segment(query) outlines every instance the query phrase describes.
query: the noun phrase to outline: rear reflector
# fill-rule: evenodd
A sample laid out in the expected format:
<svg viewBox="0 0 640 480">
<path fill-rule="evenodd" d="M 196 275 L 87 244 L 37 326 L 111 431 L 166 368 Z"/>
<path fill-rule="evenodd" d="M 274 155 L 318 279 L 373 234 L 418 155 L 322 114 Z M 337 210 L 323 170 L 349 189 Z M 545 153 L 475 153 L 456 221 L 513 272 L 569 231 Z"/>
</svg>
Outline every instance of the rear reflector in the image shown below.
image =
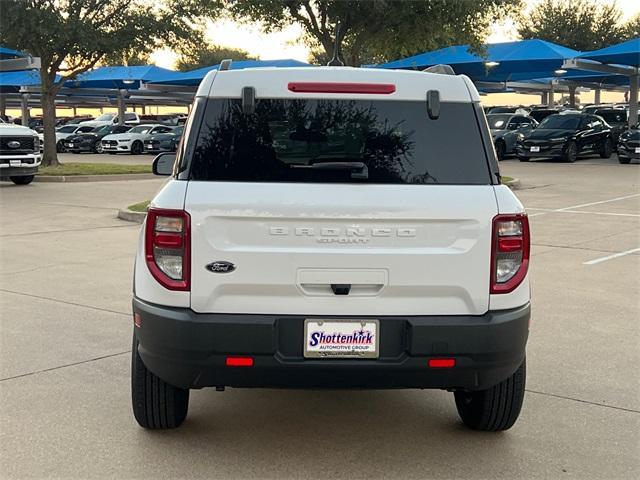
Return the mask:
<svg viewBox="0 0 640 480">
<path fill-rule="evenodd" d="M 289 82 L 288 89 L 293 92 L 300 93 L 334 93 L 357 94 L 390 94 L 395 92 L 396 88 L 394 84 L 379 84 L 357 83 L 335 83 L 313 82 Z"/>
<path fill-rule="evenodd" d="M 252 367 L 254 362 L 253 357 L 226 357 L 226 366 L 233 367 Z"/>
<path fill-rule="evenodd" d="M 428 360 L 428 364 L 429 368 L 451 368 L 455 367 L 456 362 L 454 358 L 433 358 Z"/>
</svg>

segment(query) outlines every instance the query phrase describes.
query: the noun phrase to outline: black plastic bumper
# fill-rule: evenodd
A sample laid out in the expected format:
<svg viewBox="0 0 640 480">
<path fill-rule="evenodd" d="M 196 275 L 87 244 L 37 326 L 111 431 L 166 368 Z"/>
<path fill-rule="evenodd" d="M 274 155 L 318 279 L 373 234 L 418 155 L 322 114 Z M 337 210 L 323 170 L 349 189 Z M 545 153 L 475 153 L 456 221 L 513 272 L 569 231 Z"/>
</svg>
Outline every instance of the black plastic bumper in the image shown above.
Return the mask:
<svg viewBox="0 0 640 480">
<path fill-rule="evenodd" d="M 16 167 L 0 168 L 0 179 L 5 180 L 9 179 L 11 177 L 36 175 L 38 172 L 38 166 L 32 167 Z"/>
<path fill-rule="evenodd" d="M 135 327 L 141 358 L 149 369 L 168 383 L 184 388 L 219 387 L 387 388 L 485 389 L 505 379 L 515 371 L 524 359 L 530 313 L 529 304 L 513 310 L 495 311 L 479 316 L 379 316 L 380 328 L 379 359 L 309 359 L 303 357 L 303 321 L 314 316 L 231 314 L 199 314 L 185 308 L 172 308 L 148 304 L 134 297 L 133 310 L 139 317 L 140 327 Z M 228 355 L 252 356 L 255 361 L 253 367 L 227 367 L 225 362 Z M 449 369 L 434 369 L 426 367 L 429 358 L 454 357 L 457 365 Z M 348 316 L 335 316 L 342 319 Z"/>
</svg>

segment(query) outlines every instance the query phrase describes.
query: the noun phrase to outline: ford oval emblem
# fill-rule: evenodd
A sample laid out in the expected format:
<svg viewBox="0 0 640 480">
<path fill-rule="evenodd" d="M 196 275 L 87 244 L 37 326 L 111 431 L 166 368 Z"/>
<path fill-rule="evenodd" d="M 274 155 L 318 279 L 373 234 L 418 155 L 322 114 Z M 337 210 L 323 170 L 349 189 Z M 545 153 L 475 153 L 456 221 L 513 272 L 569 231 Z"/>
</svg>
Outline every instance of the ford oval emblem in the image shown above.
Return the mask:
<svg viewBox="0 0 640 480">
<path fill-rule="evenodd" d="M 230 273 L 234 271 L 236 267 L 233 263 L 225 261 L 216 261 L 206 265 L 206 269 L 214 273 Z"/>
<path fill-rule="evenodd" d="M 16 149 L 20 147 L 20 145 L 21 145 L 19 141 L 15 141 L 15 140 L 13 141 L 9 141 L 7 144 L 8 147 L 12 149 Z"/>
</svg>

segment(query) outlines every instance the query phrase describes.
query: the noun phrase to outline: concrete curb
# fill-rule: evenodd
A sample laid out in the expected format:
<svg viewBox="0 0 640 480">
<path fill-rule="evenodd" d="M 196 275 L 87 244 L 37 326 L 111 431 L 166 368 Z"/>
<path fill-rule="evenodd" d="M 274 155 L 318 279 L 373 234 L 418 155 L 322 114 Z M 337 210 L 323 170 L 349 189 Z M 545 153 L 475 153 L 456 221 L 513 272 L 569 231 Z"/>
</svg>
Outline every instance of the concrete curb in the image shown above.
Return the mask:
<svg viewBox="0 0 640 480">
<path fill-rule="evenodd" d="M 117 218 L 127 221 L 142 224 L 146 217 L 146 212 L 138 212 L 127 209 L 120 209 L 117 214 Z"/>
<path fill-rule="evenodd" d="M 521 188 L 521 183 L 520 179 L 516 178 L 515 178 L 509 182 L 503 183 L 511 189 L 513 190 L 517 190 Z"/>
<path fill-rule="evenodd" d="M 143 180 L 157 178 L 154 174 L 150 173 L 148 174 L 143 173 L 139 174 L 118 174 L 96 175 L 80 175 L 58 176 L 43 176 L 37 175 L 33 181 L 51 183 L 64 183 L 87 182 L 121 181 L 132 180 Z"/>
</svg>

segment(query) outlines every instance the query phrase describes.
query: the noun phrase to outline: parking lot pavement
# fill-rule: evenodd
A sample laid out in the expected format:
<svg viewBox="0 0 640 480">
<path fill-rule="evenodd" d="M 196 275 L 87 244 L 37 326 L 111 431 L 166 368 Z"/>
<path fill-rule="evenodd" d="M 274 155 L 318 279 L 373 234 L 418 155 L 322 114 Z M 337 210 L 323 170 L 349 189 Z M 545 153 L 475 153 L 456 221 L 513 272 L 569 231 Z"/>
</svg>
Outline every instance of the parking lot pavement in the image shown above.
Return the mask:
<svg viewBox="0 0 640 480">
<path fill-rule="evenodd" d="M 503 434 L 482 434 L 465 430 L 458 420 L 451 393 L 436 391 L 308 391 L 262 390 L 193 391 L 188 419 L 180 429 L 168 432 L 146 432 L 136 425 L 130 410 L 129 365 L 131 335 L 130 298 L 133 255 L 139 226 L 116 220 L 116 208 L 149 198 L 162 180 L 64 184 L 0 185 L 0 361 L 0 472 L 3 478 L 437 478 L 565 478 L 632 479 L 640 472 L 640 384 L 637 369 L 640 359 L 640 167 L 593 158 L 572 164 L 503 161 L 503 174 L 520 178 L 523 186 L 517 193 L 530 212 L 533 241 L 532 272 L 533 314 L 528 352 L 528 391 L 520 421 Z"/>
</svg>

